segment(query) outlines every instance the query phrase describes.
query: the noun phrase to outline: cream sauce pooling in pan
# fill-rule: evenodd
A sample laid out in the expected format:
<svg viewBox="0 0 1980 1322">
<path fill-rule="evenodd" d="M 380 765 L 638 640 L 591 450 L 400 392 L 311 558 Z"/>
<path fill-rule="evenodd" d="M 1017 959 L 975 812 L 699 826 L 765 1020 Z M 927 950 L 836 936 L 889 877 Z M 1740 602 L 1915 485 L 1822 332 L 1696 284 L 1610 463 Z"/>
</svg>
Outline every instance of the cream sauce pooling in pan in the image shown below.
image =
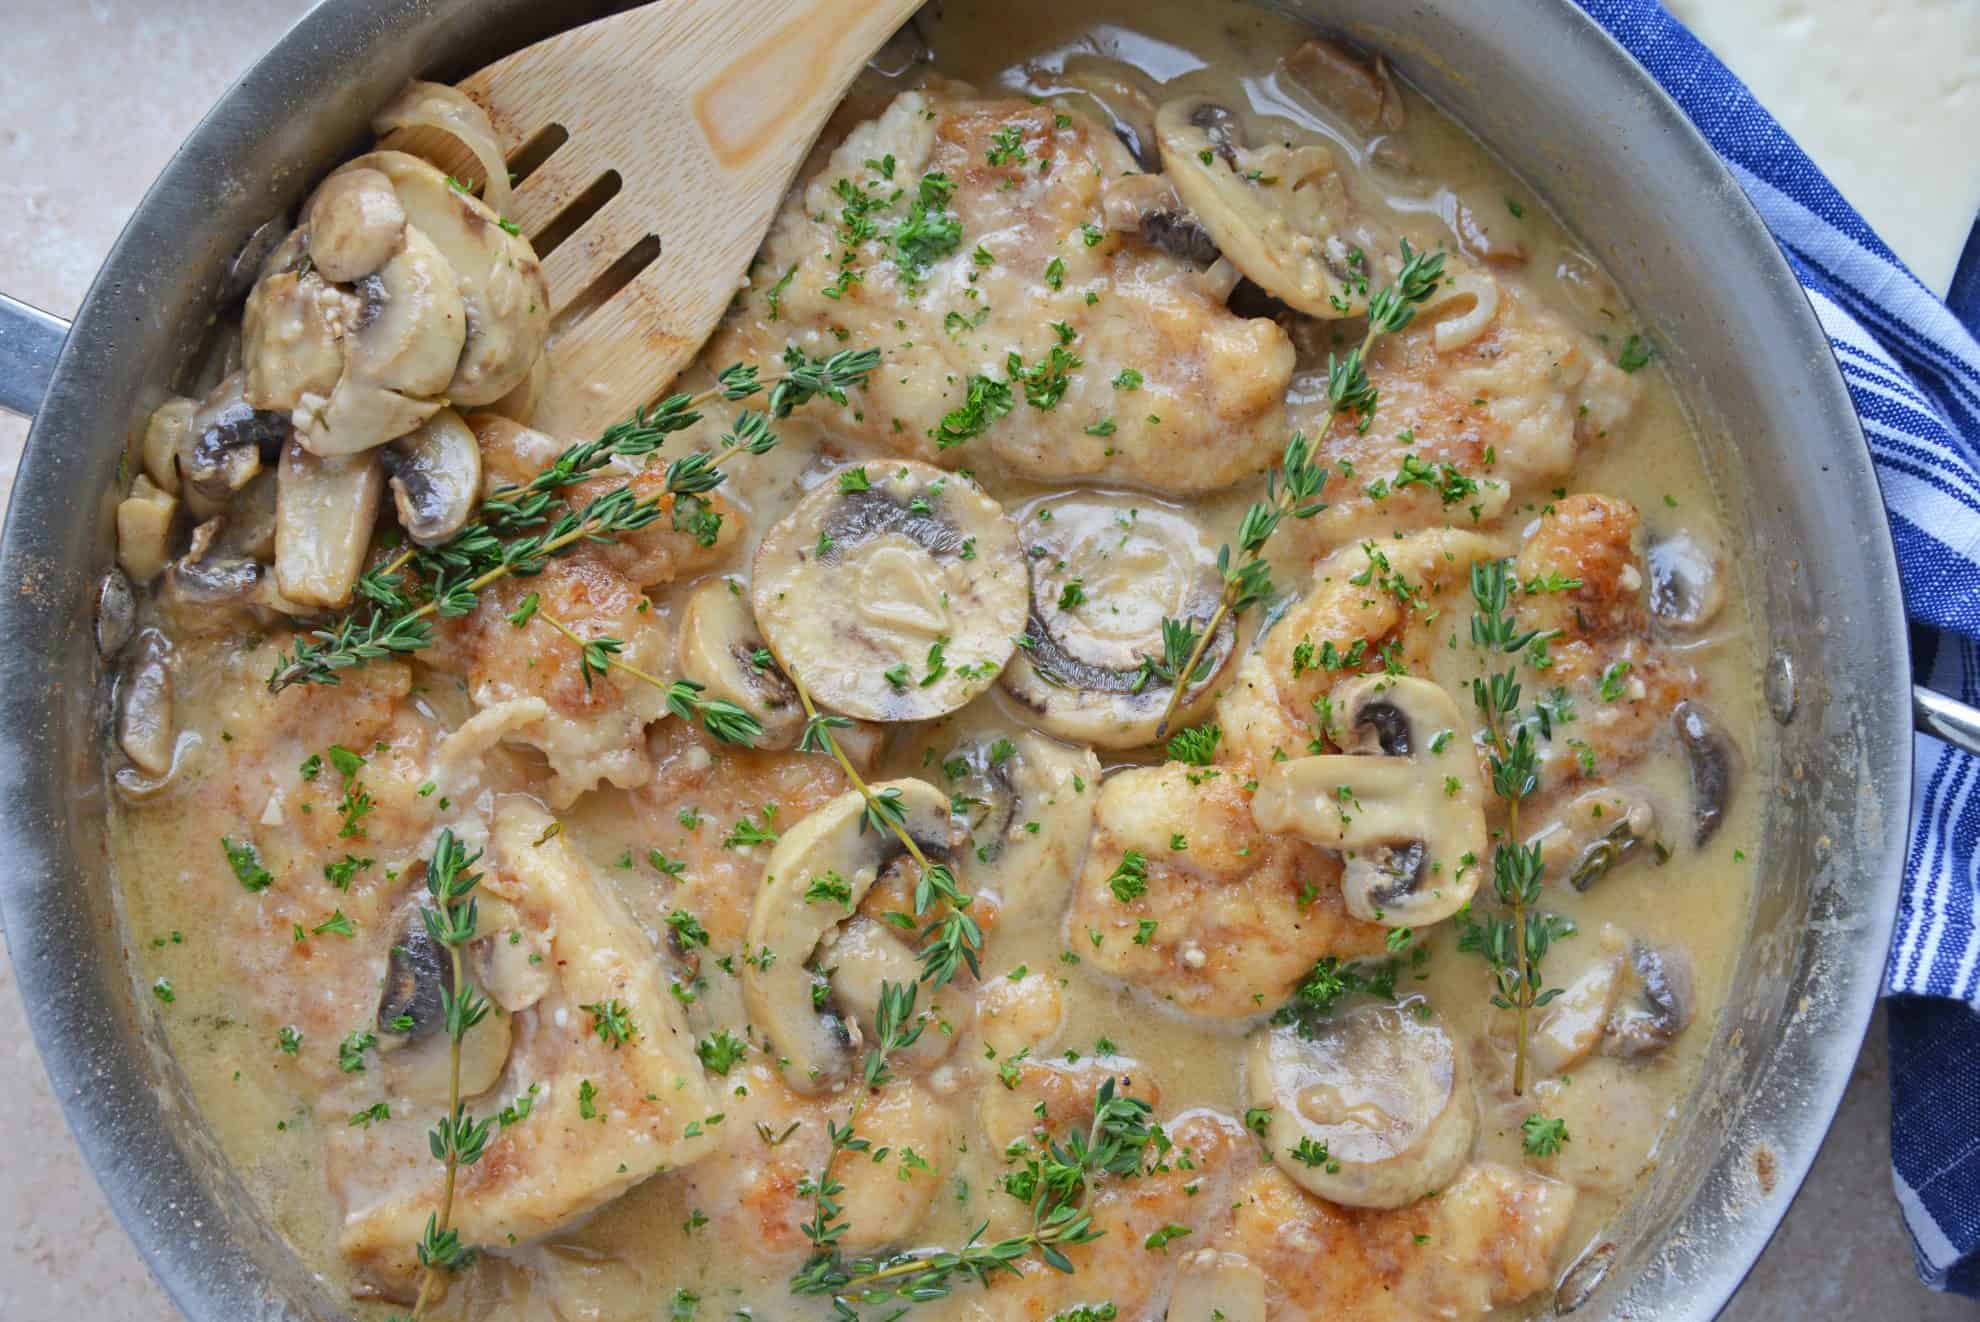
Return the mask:
<svg viewBox="0 0 1980 1322">
<path fill-rule="evenodd" d="M 425 1137 L 447 1102 L 445 1038 L 424 1032 L 442 979 L 415 912 L 439 827 L 482 849 L 479 930 L 462 968 L 496 1008 L 463 1039 L 463 1093 L 495 1128 L 456 1196 L 454 1221 L 480 1258 L 426 1304 L 433 1317 L 829 1317 L 827 1299 L 795 1297 L 820 1170 L 881 1024 L 882 988 L 920 976 L 911 866 L 869 830 L 838 762 L 795 747 L 805 722 L 779 661 L 819 697 L 882 673 L 837 739 L 872 786 L 898 785 L 918 839 L 952 863 L 981 929 L 980 971 L 920 992 L 921 1033 L 859 1105 L 860 1147 L 835 1159 L 843 1263 L 1033 1231 L 1026 1159 L 1090 1126 L 1101 1085 L 1146 1102 L 1160 1133 L 1129 1172 L 1091 1172 L 1075 1203 L 1104 1234 L 1053 1272 L 1034 1250 L 985 1288 L 962 1276 L 910 1315 L 967 1319 L 1515 1317 L 1538 1309 L 1651 1168 L 1712 1033 L 1747 899 L 1761 740 L 1746 603 L 1692 434 L 1642 325 L 1534 196 L 1424 100 L 1285 21 L 1237 6 L 941 6 L 875 62 L 814 154 L 693 384 L 733 362 L 872 345 L 883 361 L 843 410 L 817 400 L 777 425 L 778 449 L 728 461 L 708 537 L 676 500 L 657 525 L 494 588 L 414 659 L 344 671 L 341 685 L 267 693 L 284 611 L 147 607 L 170 657 L 172 771 L 123 766 L 113 832 L 133 952 L 204 1114 L 258 1201 L 326 1281 L 381 1317 L 405 1311 L 420 1283 L 412 1253 L 439 1174 Z M 1503 912 L 1481 858 L 1506 835 L 1507 809 L 1466 738 L 1480 726 L 1471 683 L 1514 664 L 1540 777 L 1518 820 L 1547 863 L 1539 908 L 1573 925 L 1542 961 L 1551 1002 L 1529 1012 L 1525 1095 L 1512 1095 L 1513 1024 L 1463 929 Z M 1152 734 L 1167 692 L 1137 671 L 1165 615 L 1203 617 L 1219 590 L 1216 565 L 1294 430 L 1312 439 L 1327 509 L 1283 522 L 1266 545 L 1274 590 L 1213 639 L 1168 761 Z M 1331 407 L 1328 364 L 1364 341 L 1367 299 L 1398 278 L 1402 241 L 1447 263 L 1412 324 L 1369 342 L 1372 421 Z M 594 676 L 534 612 L 624 643 L 619 660 L 760 715 L 756 752 L 718 742 L 624 672 Z M 470 416 L 483 487 L 529 480 L 569 441 Z M 1473 643 L 1472 563 L 1508 561 L 1513 629 L 1539 635 L 1509 663 Z M 719 445 L 735 406 L 720 405 L 653 463 Z M 242 560 L 280 558 L 230 513 Z M 917 200 L 933 230 L 901 243 Z"/>
</svg>

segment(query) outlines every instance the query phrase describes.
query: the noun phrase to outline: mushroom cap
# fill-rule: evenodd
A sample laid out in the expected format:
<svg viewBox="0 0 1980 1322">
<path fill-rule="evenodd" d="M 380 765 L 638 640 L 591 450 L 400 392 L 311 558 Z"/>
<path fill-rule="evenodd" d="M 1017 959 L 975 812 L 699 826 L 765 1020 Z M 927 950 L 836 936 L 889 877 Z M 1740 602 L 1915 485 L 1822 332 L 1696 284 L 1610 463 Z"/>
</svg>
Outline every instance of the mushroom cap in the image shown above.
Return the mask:
<svg viewBox="0 0 1980 1322">
<path fill-rule="evenodd" d="M 242 397 L 256 409 L 289 410 L 296 408 L 305 394 L 328 396 L 344 370 L 342 335 L 358 316 L 359 304 L 351 295 L 328 284 L 316 273 L 285 271 L 266 276 L 256 283 L 244 303 L 241 347 L 245 377 Z"/>
<path fill-rule="evenodd" d="M 731 700 L 756 718 L 762 729 L 755 746 L 768 749 L 788 749 L 797 743 L 807 722 L 797 691 L 769 653 L 741 585 L 724 577 L 702 584 L 688 598 L 682 609 L 677 655 L 682 677 L 703 685 L 706 697 Z"/>
<path fill-rule="evenodd" d="M 463 296 L 451 265 L 421 229 L 407 225 L 401 250 L 375 272 L 362 278 L 356 286 L 360 306 L 355 325 L 344 346 L 346 370 L 376 386 L 415 396 L 436 396 L 446 390 L 462 352 L 468 325 Z M 394 438 L 381 435 L 377 444 Z"/>
<path fill-rule="evenodd" d="M 480 501 L 482 469 L 479 441 L 457 412 L 444 407 L 414 431 L 396 440 L 379 452 L 385 469 L 389 474 L 398 520 L 410 539 L 421 546 L 433 546 L 448 539 L 466 523 Z"/>
<path fill-rule="evenodd" d="M 980 693 L 1009 659 L 1025 626 L 1029 579 L 1015 524 L 973 481 L 922 463 L 889 461 L 872 472 L 850 466 L 827 478 L 765 534 L 754 560 L 752 600 L 756 621 L 780 666 L 806 688 L 820 705 L 857 718 L 891 722 L 929 719 L 959 708 Z"/>
<path fill-rule="evenodd" d="M 1044 730 L 1072 742 L 1107 748 L 1139 747 L 1152 741 L 1172 687 L 1146 673 L 1143 659 L 1163 657 L 1163 619 L 1186 618 L 1200 625 L 1212 615 L 1221 589 L 1214 547 L 1185 512 L 1147 497 L 1122 493 L 1069 493 L 1046 498 L 1029 507 L 1018 525 L 1032 565 L 1030 611 L 1024 630 L 1027 643 L 1005 669 L 1001 683 Z M 1234 659 L 1234 630 L 1227 621 L 1206 653 L 1207 673 L 1189 688 L 1174 720 L 1180 725 L 1195 720 L 1212 701 L 1219 679 Z"/>
<path fill-rule="evenodd" d="M 1155 121 L 1164 170 L 1187 207 L 1221 252 L 1257 285 L 1299 311 L 1325 319 L 1362 314 L 1367 308 L 1367 275 L 1352 268 L 1349 243 L 1343 236 L 1350 201 L 1333 152 L 1318 143 L 1245 145 L 1240 117 L 1211 98 L 1194 93 L 1163 104 Z"/>
<path fill-rule="evenodd" d="M 1487 843 L 1485 819 L 1486 787 L 1471 740 L 1463 735 L 1456 704 L 1437 683 L 1416 677 L 1359 676 L 1336 685 L 1332 697 L 1349 753 L 1298 758 L 1271 766 L 1264 773 L 1251 809 L 1259 826 L 1266 831 L 1288 831 L 1344 854 L 1343 893 L 1350 914 L 1392 927 L 1422 927 L 1449 917 L 1470 900 L 1482 876 Z"/>
<path fill-rule="evenodd" d="M 780 837 L 765 866 L 765 879 L 754 902 L 747 931 L 747 948 L 772 952 L 772 958 L 745 963 L 742 989 L 750 1020 L 766 1034 L 780 1061 L 787 1084 L 801 1093 L 830 1090 L 848 1080 L 858 1060 L 861 1031 L 842 1008 L 813 1001 L 814 959 L 827 936 L 854 912 L 883 871 L 907 855 L 893 831 L 870 828 L 865 798 L 851 790 L 814 810 Z M 946 796 L 924 780 L 904 779 L 869 786 L 875 795 L 897 795 L 907 833 L 930 858 L 949 858 L 958 842 Z M 812 881 L 835 877 L 847 884 L 847 899 L 806 899 Z"/>
<path fill-rule="evenodd" d="M 1476 1129 L 1476 1104 L 1464 1058 L 1436 1015 L 1424 1007 L 1363 1003 L 1336 1014 L 1307 1036 L 1291 1026 L 1261 1029 L 1252 1037 L 1246 1084 L 1251 1105 L 1272 1110 L 1268 1135 L 1274 1162 L 1293 1180 L 1316 1195 L 1347 1206 L 1398 1208 L 1441 1188 L 1459 1173 L 1468 1158 Z M 1324 1147 L 1326 1156 L 1315 1162 L 1311 1146 L 1300 1156 L 1302 1139 Z"/>
<path fill-rule="evenodd" d="M 329 176 L 314 194 L 305 211 L 306 246 L 311 261 L 325 280 L 340 283 L 354 282 L 380 269 L 399 247 L 407 217 L 389 178 L 375 169 L 346 169 Z"/>
</svg>

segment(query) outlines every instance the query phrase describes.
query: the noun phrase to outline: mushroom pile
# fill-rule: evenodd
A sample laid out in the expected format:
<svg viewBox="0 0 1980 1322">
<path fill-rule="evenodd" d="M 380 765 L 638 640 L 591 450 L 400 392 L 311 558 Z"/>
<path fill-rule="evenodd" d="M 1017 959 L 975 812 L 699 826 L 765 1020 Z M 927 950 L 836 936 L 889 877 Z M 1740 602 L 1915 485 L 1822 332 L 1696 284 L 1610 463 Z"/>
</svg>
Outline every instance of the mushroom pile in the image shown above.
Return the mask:
<svg viewBox="0 0 1980 1322">
<path fill-rule="evenodd" d="M 486 115 L 453 89 L 416 83 L 375 121 L 388 144 L 448 143 L 486 166 L 482 196 L 429 161 L 400 150 L 377 150 L 335 169 L 305 202 L 300 222 L 263 262 L 243 309 L 238 364 L 202 401 L 172 399 L 155 411 L 142 444 L 143 471 L 117 513 L 121 563 L 131 578 L 145 583 L 169 568 L 169 588 L 191 602 L 250 604 L 294 615 L 348 604 L 387 488 L 403 531 L 420 546 L 443 542 L 465 524 L 482 487 L 479 446 L 459 410 L 479 406 L 526 417 L 540 377 L 550 314 L 547 286 L 532 247 L 498 211 L 509 187 Z M 180 508 L 195 525 L 188 550 L 174 562 L 169 547 Z"/>
</svg>

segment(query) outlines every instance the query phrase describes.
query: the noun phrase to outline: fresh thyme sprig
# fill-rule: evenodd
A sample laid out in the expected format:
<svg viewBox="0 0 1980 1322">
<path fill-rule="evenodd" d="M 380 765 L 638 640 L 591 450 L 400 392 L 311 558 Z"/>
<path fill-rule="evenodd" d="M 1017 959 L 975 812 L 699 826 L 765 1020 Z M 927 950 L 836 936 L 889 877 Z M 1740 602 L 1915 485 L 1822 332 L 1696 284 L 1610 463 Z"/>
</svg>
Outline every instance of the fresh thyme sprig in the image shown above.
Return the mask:
<svg viewBox="0 0 1980 1322">
<path fill-rule="evenodd" d="M 966 1281 L 985 1286 L 996 1272 L 1019 1273 L 1019 1262 L 1034 1252 L 1053 1270 L 1069 1274 L 1075 1269 L 1064 1249 L 1101 1238 L 1083 1202 L 1093 1180 L 1102 1174 L 1127 1179 L 1143 1173 L 1148 1152 L 1166 1153 L 1169 1141 L 1149 1119 L 1151 1108 L 1143 1100 L 1117 1094 L 1111 1077 L 1096 1089 L 1093 1119 L 1085 1132 L 1074 1131 L 1063 1143 L 1048 1137 L 1041 1148 L 1027 1151 L 1017 1169 L 1003 1176 L 1003 1191 L 1031 1205 L 1033 1223 L 1023 1234 L 991 1243 L 982 1242 L 986 1221 L 957 1249 L 845 1260 L 835 1253 L 817 1252 L 791 1280 L 793 1293 L 808 1296 L 832 1295 L 841 1317 L 852 1315 L 850 1305 L 895 1301 L 912 1304 L 945 1298 Z"/>
<path fill-rule="evenodd" d="M 484 1155 L 494 1117 L 476 1120 L 465 1108 L 461 1095 L 461 1065 L 463 1037 L 488 1014 L 490 1003 L 466 981 L 462 948 L 477 935 L 478 906 L 471 894 L 481 877 L 470 870 L 481 853 L 467 854 L 449 829 L 439 832 L 425 874 L 432 905 L 420 910 L 429 936 L 449 954 L 452 987 L 441 987 L 441 1004 L 449 1040 L 449 1112 L 428 1135 L 431 1154 L 445 1165 L 445 1174 L 439 1211 L 430 1214 L 416 1251 L 424 1272 L 411 1316 L 415 1322 L 424 1316 L 440 1273 L 457 1271 L 469 1264 L 474 1255 L 451 1226 L 458 1171 L 474 1164 Z"/>
<path fill-rule="evenodd" d="M 1574 933 L 1573 924 L 1558 915 L 1538 911 L 1544 867 L 1540 845 L 1520 842 L 1519 813 L 1521 804 L 1539 785 L 1534 720 L 1519 720 L 1518 658 L 1533 643 L 1555 634 L 1517 628 L 1508 604 L 1515 581 L 1505 560 L 1474 561 L 1470 570 L 1470 589 L 1476 609 L 1471 624 L 1472 641 L 1488 658 L 1511 657 L 1507 668 L 1474 678 L 1471 691 L 1485 727 L 1488 763 L 1494 792 L 1506 805 L 1508 821 L 1502 841 L 1492 849 L 1493 891 L 1510 916 L 1488 914 L 1481 920 L 1464 910 L 1458 915 L 1459 950 L 1483 955 L 1495 979 L 1492 1005 L 1516 1014 L 1513 1094 L 1524 1092 L 1529 1015 L 1561 994 L 1559 988 L 1543 990 L 1541 964 L 1552 942 Z"/>
<path fill-rule="evenodd" d="M 815 360 L 793 346 L 784 354 L 785 371 L 765 380 L 755 365 L 736 364 L 718 373 L 718 386 L 698 394 L 676 394 L 588 441 L 571 446 L 526 484 L 502 487 L 485 499 L 474 520 L 438 546 L 409 548 L 358 582 L 371 614 L 361 619 L 355 613 L 297 640 L 293 651 L 280 655 L 267 683 L 272 692 L 300 683 L 337 684 L 339 672 L 388 656 L 414 653 L 431 644 L 430 615 L 450 619 L 473 611 L 484 588 L 505 577 L 534 575 L 554 557 L 588 542 L 606 542 L 646 526 L 660 516 L 659 497 L 641 499 L 625 484 L 571 511 L 563 497 L 566 488 L 595 475 L 614 462 L 648 457 L 672 434 L 700 421 L 698 406 L 719 398 L 733 403 L 768 390 L 764 409 L 741 413 L 717 452 L 676 458 L 667 469 L 666 494 L 674 498 L 673 525 L 711 546 L 719 532 L 720 516 L 709 510 L 704 496 L 726 479 L 720 465 L 738 453 L 764 454 L 778 443 L 769 422 L 820 396 L 844 406 L 848 390 L 861 386 L 879 362 L 878 349 L 846 350 Z"/>
<path fill-rule="evenodd" d="M 1358 432 L 1366 432 L 1372 424 L 1379 396 L 1366 371 L 1366 354 L 1381 335 L 1399 332 L 1411 322 L 1418 307 L 1436 292 L 1442 276 L 1445 254 L 1413 251 L 1406 238 L 1400 243 L 1403 262 L 1395 280 L 1369 299 L 1365 339 L 1339 359 L 1330 353 L 1328 360 L 1328 398 L 1332 412 L 1356 415 Z"/>
<path fill-rule="evenodd" d="M 1272 592 L 1269 566 L 1261 559 L 1265 546 L 1284 518 L 1307 519 L 1327 508 L 1325 503 L 1316 499 L 1327 480 L 1327 470 L 1314 462 L 1305 435 L 1295 432 L 1287 443 L 1279 467 L 1267 473 L 1266 499 L 1249 505 L 1238 530 L 1239 557 L 1234 565 L 1231 545 L 1220 547 L 1216 566 L 1224 584 L 1216 607 L 1200 632 L 1192 621 L 1163 618 L 1164 656 L 1159 660 L 1143 657 L 1143 670 L 1171 684 L 1171 692 L 1154 732 L 1157 740 L 1163 739 L 1184 696 L 1203 676 L 1205 654 L 1226 616 L 1234 617 Z"/>
<path fill-rule="evenodd" d="M 699 719 L 704 729 L 719 741 L 751 748 L 762 733 L 761 723 L 749 711 L 728 700 L 701 697 L 706 685 L 687 679 L 665 680 L 622 659 L 624 641 L 608 634 L 586 639 L 563 622 L 538 608 L 516 613 L 525 617 L 517 623 L 526 624 L 529 618 L 538 618 L 579 647 L 581 672 L 588 690 L 594 676 L 602 676 L 615 669 L 664 692 L 667 712 L 689 722 Z"/>
</svg>

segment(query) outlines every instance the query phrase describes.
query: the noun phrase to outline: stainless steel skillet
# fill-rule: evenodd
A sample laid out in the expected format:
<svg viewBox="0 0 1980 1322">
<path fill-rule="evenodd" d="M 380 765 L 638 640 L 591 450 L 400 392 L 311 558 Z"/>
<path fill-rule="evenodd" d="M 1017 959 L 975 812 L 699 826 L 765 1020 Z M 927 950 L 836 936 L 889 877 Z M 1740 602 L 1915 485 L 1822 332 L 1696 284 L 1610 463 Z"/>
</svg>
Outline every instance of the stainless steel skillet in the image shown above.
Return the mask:
<svg viewBox="0 0 1980 1322">
<path fill-rule="evenodd" d="M 1778 735 L 1770 765 L 1755 767 L 1748 791 L 1766 794 L 1761 883 L 1747 915 L 1748 937 L 1703 1081 L 1643 1196 L 1612 1231 L 1614 1264 L 1577 1316 L 1707 1319 L 1723 1304 L 1767 1241 L 1814 1156 L 1845 1084 L 1884 968 L 1909 804 L 1911 696 L 1895 562 L 1865 445 L 1821 330 L 1771 238 L 1710 150 L 1648 78 L 1567 0 L 1281 0 L 1278 6 L 1387 52 L 1403 73 L 1481 136 L 1591 244 L 1654 326 L 1693 402 L 1733 524 L 1744 529 Z M 410 75 L 454 76 L 606 6 L 506 0 L 328 0 L 226 94 L 166 169 L 117 243 L 73 327 L 0 303 L 0 405 L 36 414 L 0 550 L 0 793 L 13 810 L 0 833 L 0 912 L 41 1053 L 83 1148 L 125 1224 L 183 1309 L 197 1319 L 340 1318 L 347 1305 L 310 1276 L 254 1210 L 189 1103 L 189 1093 L 127 971 L 107 864 L 98 731 L 103 670 L 90 638 L 94 584 L 113 558 L 110 516 L 125 440 L 193 363 L 209 313 L 237 294 L 232 259 L 259 224 L 291 207 L 323 168 L 363 141 L 368 114 Z M 1936 695 L 1919 695 L 1919 721 L 1970 746 L 1980 743 L 1980 716 Z"/>
</svg>

